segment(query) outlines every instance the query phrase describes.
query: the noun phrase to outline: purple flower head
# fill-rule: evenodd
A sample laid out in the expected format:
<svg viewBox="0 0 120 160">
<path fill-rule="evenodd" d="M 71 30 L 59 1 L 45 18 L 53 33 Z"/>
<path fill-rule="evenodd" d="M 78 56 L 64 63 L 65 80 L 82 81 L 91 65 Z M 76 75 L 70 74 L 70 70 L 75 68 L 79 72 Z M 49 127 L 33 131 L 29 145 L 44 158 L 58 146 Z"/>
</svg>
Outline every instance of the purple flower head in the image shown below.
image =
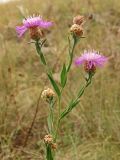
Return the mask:
<svg viewBox="0 0 120 160">
<path fill-rule="evenodd" d="M 48 21 L 43 20 L 41 16 L 31 16 L 33 17 L 29 17 L 23 20 L 23 25 L 21 26 L 17 26 L 16 29 L 17 33 L 19 37 L 22 37 L 26 31 L 32 28 L 36 28 L 34 29 L 39 28 L 44 28 L 42 29 L 48 28 L 53 25 L 53 23 Z"/>
<path fill-rule="evenodd" d="M 84 53 L 79 57 L 75 60 L 75 64 L 77 65 L 81 65 L 84 64 L 85 70 L 85 71 L 89 72 L 90 71 L 95 71 L 96 67 L 102 67 L 107 60 L 107 57 L 104 56 L 99 54 L 98 52 L 94 51 L 84 51 Z"/>
</svg>

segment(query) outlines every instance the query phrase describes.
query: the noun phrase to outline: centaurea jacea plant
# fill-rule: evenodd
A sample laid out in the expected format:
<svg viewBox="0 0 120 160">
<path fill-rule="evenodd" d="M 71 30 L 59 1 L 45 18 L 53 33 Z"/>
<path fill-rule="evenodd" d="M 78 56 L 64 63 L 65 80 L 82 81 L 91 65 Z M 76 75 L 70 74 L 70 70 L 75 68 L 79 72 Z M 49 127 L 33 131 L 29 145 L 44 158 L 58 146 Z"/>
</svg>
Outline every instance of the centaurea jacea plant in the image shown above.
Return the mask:
<svg viewBox="0 0 120 160">
<path fill-rule="evenodd" d="M 42 63 L 46 70 L 46 73 L 54 90 L 53 92 L 53 90 L 49 88 L 44 90 L 42 93 L 41 97 L 49 104 L 49 113 L 47 122 L 48 124 L 48 129 L 47 134 L 44 138 L 44 142 L 46 147 L 46 156 L 45 156 L 47 160 L 54 160 L 54 153 L 57 145 L 56 144 L 57 139 L 60 126 L 61 120 L 71 112 L 73 108 L 77 106 L 77 105 L 80 101 L 80 98 L 83 94 L 85 90 L 89 85 L 91 82 L 93 75 L 94 77 L 95 71 L 97 66 L 102 66 L 107 60 L 107 58 L 101 55 L 94 51 L 95 52 L 89 51 L 91 52 L 84 52 L 84 54 L 75 60 L 75 64 L 78 65 L 84 64 L 84 68 L 86 73 L 87 73 L 87 78 L 85 79 L 85 83 L 81 89 L 80 87 L 80 89 L 76 95 L 76 97 L 71 100 L 64 110 L 61 110 L 61 102 L 62 94 L 67 82 L 68 74 L 70 71 L 74 56 L 74 50 L 76 45 L 83 36 L 83 29 L 84 17 L 82 16 L 76 16 L 73 20 L 73 24 L 70 29 L 70 34 L 68 39 L 69 43 L 69 59 L 68 63 L 64 63 L 61 70 L 60 79 L 60 84 L 58 85 L 54 79 L 52 71 L 51 71 L 49 65 L 48 67 L 47 61 L 43 54 L 42 49 L 44 42 L 43 38 L 44 34 L 42 34 L 42 29 L 44 29 L 48 28 L 54 24 L 50 21 L 46 21 L 41 18 L 41 16 L 37 16 L 37 17 L 33 16 L 23 20 L 23 25 L 21 26 L 17 26 L 16 29 L 19 37 L 23 36 L 26 31 L 29 30 L 31 39 L 33 39 L 35 44 L 36 50 L 39 56 Z M 58 109 L 57 122 L 54 119 L 54 110 L 57 109 L 55 106 L 57 98 L 58 100 Z M 56 92 L 56 97 L 55 95 Z"/>
</svg>

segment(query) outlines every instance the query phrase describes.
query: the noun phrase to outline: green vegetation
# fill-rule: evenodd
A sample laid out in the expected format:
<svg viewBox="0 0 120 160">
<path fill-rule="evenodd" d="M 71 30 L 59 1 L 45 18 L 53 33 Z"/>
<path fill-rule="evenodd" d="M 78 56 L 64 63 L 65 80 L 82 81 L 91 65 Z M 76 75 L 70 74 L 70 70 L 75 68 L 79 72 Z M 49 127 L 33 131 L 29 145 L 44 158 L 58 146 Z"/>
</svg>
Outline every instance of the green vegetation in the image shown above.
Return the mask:
<svg viewBox="0 0 120 160">
<path fill-rule="evenodd" d="M 85 26 L 85 37 L 75 49 L 75 57 L 81 54 L 86 49 L 94 49 L 99 51 L 109 57 L 109 62 L 104 69 L 97 71 L 93 80 L 93 82 L 89 89 L 82 98 L 80 104 L 72 112 L 69 116 L 62 121 L 61 126 L 60 135 L 58 143 L 57 160 L 120 160 L 120 52 L 120 0 L 46 0 L 24 0 L 0 5 L 0 160 L 43 160 L 43 138 L 46 133 L 46 119 L 48 107 L 42 100 L 38 103 L 39 95 L 45 86 L 51 87 L 47 78 L 43 71 L 43 67 L 39 62 L 38 56 L 33 45 L 28 43 L 30 37 L 26 34 L 25 38 L 18 40 L 15 30 L 15 26 L 21 23 L 22 18 L 33 14 L 39 14 L 48 19 L 53 20 L 55 23 L 54 27 L 48 31 L 46 44 L 44 48 L 45 55 L 54 71 L 54 77 L 59 84 L 58 76 L 61 65 L 67 58 L 68 54 L 68 44 L 67 37 L 72 20 L 75 15 L 85 15 L 87 19 Z M 72 69 L 69 75 L 69 83 L 64 91 L 64 98 L 62 102 L 62 107 L 64 107 L 75 95 L 82 83 L 83 79 L 82 68 L 76 68 L 73 64 Z M 32 122 L 37 105 L 39 104 L 39 109 L 33 129 L 28 141 L 27 146 L 23 147 L 26 135 Z"/>
</svg>

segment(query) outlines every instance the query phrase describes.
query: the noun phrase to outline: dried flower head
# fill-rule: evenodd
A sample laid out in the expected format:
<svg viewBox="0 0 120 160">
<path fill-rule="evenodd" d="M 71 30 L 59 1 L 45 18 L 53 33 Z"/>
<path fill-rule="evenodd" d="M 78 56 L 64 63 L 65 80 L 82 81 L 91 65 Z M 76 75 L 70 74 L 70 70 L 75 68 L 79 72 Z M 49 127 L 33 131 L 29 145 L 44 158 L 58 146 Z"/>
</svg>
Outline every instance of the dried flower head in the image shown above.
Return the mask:
<svg viewBox="0 0 120 160">
<path fill-rule="evenodd" d="M 107 60 L 107 57 L 104 56 L 99 54 L 98 52 L 94 51 L 84 51 L 84 52 L 80 57 L 75 60 L 75 64 L 78 65 L 84 64 L 84 68 L 86 72 L 95 72 L 97 66 L 100 67 L 104 65 Z"/>
<path fill-rule="evenodd" d="M 44 139 L 45 143 L 50 144 L 54 143 L 53 142 L 53 140 L 52 135 L 45 135 Z"/>
<path fill-rule="evenodd" d="M 44 90 L 43 91 L 41 95 L 41 98 L 45 99 L 48 103 L 49 101 L 50 103 L 51 99 L 52 101 L 55 96 L 55 94 L 53 90 L 49 88 L 48 88 Z"/>
<path fill-rule="evenodd" d="M 53 25 L 53 23 L 48 21 L 42 20 L 44 19 L 40 16 L 33 16 L 35 15 L 32 16 L 27 18 L 23 20 L 23 25 L 21 26 L 17 26 L 16 29 L 17 33 L 19 37 L 22 37 L 27 30 L 30 30 L 30 34 L 32 39 L 36 40 L 37 39 L 42 37 L 40 36 L 43 36 L 41 29 L 45 29 L 48 28 Z"/>
<path fill-rule="evenodd" d="M 86 21 L 85 20 L 84 16 L 79 15 L 73 18 L 73 24 L 81 25 L 84 24 L 82 23 Z"/>
<path fill-rule="evenodd" d="M 81 37 L 83 34 L 83 29 L 80 25 L 76 24 L 73 24 L 70 29 L 70 32 L 74 34 L 76 36 Z"/>
</svg>

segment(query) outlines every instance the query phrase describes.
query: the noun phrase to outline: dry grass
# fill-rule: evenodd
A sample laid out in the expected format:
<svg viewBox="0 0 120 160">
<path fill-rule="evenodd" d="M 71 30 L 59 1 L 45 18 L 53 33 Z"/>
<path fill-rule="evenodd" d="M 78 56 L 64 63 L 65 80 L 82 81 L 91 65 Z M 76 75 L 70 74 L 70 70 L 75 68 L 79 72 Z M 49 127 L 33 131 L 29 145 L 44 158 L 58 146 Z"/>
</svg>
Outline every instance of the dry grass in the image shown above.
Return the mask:
<svg viewBox="0 0 120 160">
<path fill-rule="evenodd" d="M 35 110 L 39 95 L 44 86 L 49 84 L 43 70 L 42 66 L 39 62 L 34 46 L 27 43 L 29 39 L 28 35 L 24 40 L 18 40 L 15 31 L 16 24 L 20 24 L 23 17 L 35 13 L 39 13 L 45 17 L 54 21 L 56 25 L 54 27 L 49 33 L 47 37 L 48 40 L 47 45 L 44 49 L 47 58 L 51 67 L 55 66 L 54 71 L 57 80 L 58 77 L 61 61 L 64 62 L 67 57 L 67 49 L 68 45 L 67 40 L 67 33 L 73 17 L 77 14 L 82 14 L 86 16 L 93 15 L 93 19 L 87 21 L 85 31 L 86 38 L 82 40 L 75 50 L 75 56 L 79 55 L 84 49 L 95 49 L 100 51 L 110 58 L 109 63 L 103 70 L 99 70 L 96 74 L 93 82 L 82 99 L 80 105 L 62 122 L 58 146 L 57 159 L 70 160 L 120 160 L 120 77 L 120 24 L 120 9 L 120 0 L 65 0 L 43 0 L 26 0 L 22 1 L 14 2 L 3 5 L 0 5 L 0 160 L 33 160 L 44 159 L 42 157 L 44 150 L 42 146 L 42 139 L 46 131 L 46 118 L 48 109 L 46 105 L 43 101 L 40 101 L 39 110 L 35 124 L 27 146 L 23 148 L 24 139 L 27 131 L 31 123 Z M 69 77 L 69 83 L 64 91 L 63 108 L 65 105 L 76 92 L 83 80 L 83 73 L 81 74 L 82 69 L 73 67 Z"/>
</svg>

